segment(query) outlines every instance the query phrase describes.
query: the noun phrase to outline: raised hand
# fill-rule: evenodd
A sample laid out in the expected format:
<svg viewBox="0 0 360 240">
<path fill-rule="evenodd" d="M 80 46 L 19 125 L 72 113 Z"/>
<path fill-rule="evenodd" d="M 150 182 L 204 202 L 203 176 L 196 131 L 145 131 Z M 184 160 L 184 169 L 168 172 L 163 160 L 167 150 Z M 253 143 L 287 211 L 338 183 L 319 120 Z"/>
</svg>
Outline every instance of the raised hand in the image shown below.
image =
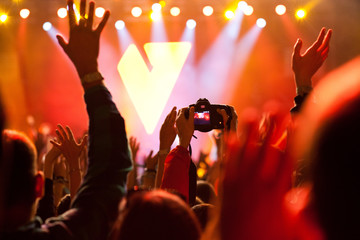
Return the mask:
<svg viewBox="0 0 360 240">
<path fill-rule="evenodd" d="M 173 107 L 173 108 L 169 114 L 168 114 L 163 123 L 160 130 L 160 145 L 159 149 L 162 150 L 167 150 L 169 153 L 172 144 L 174 141 L 177 134 L 175 125 L 176 115 L 176 107 Z"/>
<path fill-rule="evenodd" d="M 155 154 L 153 157 L 153 150 L 151 150 L 149 154 L 146 157 L 144 162 L 145 164 L 145 168 L 151 170 L 155 170 L 157 162 L 158 162 L 158 154 Z"/>
<path fill-rule="evenodd" d="M 81 0 L 80 5 L 80 19 L 77 24 L 74 8 L 73 0 L 67 0 L 70 30 L 69 42 L 67 43 L 61 35 L 57 35 L 58 42 L 75 66 L 80 77 L 81 78 L 87 74 L 97 72 L 98 70 L 98 65 L 97 60 L 99 53 L 99 43 L 100 35 L 110 16 L 110 12 L 106 11 L 101 21 L 97 27 L 93 29 L 95 3 L 90 1 L 88 13 L 86 16 L 86 0 Z"/>
<path fill-rule="evenodd" d="M 292 59 L 292 68 L 295 75 L 295 80 L 297 88 L 301 88 L 303 87 L 307 88 L 311 88 L 312 84 L 311 79 L 316 72 L 322 65 L 328 56 L 329 50 L 329 45 L 332 33 L 331 29 L 327 31 L 325 28 L 322 28 L 316 41 L 306 50 L 304 54 L 300 53 L 303 43 L 301 39 L 298 39 L 294 47 Z"/>
<path fill-rule="evenodd" d="M 55 131 L 58 137 L 58 141 L 53 140 L 49 140 L 55 147 L 59 149 L 66 159 L 69 165 L 70 169 L 79 169 L 79 158 L 84 147 L 87 142 L 87 136 L 86 134 L 80 142 L 81 143 L 77 143 L 70 128 L 66 125 L 66 131 L 60 124 L 56 126 L 59 128 Z"/>
<path fill-rule="evenodd" d="M 262 144 L 258 144 L 258 123 L 253 119 L 245 123 L 241 140 L 231 140 L 228 148 L 229 152 L 229 157 L 225 163 L 225 170 L 223 174 L 220 222 L 222 239 L 284 239 L 284 234 L 287 234 L 286 224 L 287 220 L 283 214 L 283 202 L 285 194 L 290 189 L 292 167 L 285 154 L 271 145 L 274 135 L 274 117 L 271 117 L 268 133 L 263 140 Z"/>
<path fill-rule="evenodd" d="M 185 112 L 188 108 L 182 108 L 178 113 L 176 120 L 176 126 L 179 138 L 179 145 L 185 148 L 187 148 L 189 145 L 194 132 L 194 107 L 189 108 L 189 116 L 187 119 L 185 116 Z"/>
<path fill-rule="evenodd" d="M 134 167 L 136 167 L 136 162 L 137 154 L 139 150 L 140 144 L 135 137 L 130 137 L 129 142 L 130 147 L 133 161 Z"/>
</svg>

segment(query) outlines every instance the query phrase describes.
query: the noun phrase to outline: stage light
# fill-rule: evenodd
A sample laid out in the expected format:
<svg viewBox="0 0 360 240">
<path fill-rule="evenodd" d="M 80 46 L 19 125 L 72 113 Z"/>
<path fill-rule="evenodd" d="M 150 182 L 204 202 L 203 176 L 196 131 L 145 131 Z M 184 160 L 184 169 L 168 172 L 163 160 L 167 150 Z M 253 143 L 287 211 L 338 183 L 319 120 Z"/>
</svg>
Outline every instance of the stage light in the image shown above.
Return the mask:
<svg viewBox="0 0 360 240">
<path fill-rule="evenodd" d="M 99 8 L 96 8 L 95 13 L 96 17 L 101 18 L 104 16 L 105 10 L 105 9 L 101 7 L 97 7 Z"/>
<path fill-rule="evenodd" d="M 133 7 L 131 11 L 131 14 L 135 17 L 137 17 L 141 16 L 142 12 L 142 9 L 139 7 Z"/>
<path fill-rule="evenodd" d="M 51 30 L 52 26 L 53 25 L 49 22 L 45 22 L 43 25 L 43 29 L 44 31 L 48 31 Z"/>
<path fill-rule="evenodd" d="M 3 14 L 0 15 L 0 22 L 4 23 L 4 21 L 5 23 L 8 18 L 8 15 L 3 13 Z"/>
<path fill-rule="evenodd" d="M 248 5 L 245 1 L 240 1 L 238 4 L 238 8 L 243 11 L 245 10 Z"/>
<path fill-rule="evenodd" d="M 264 28 L 265 27 L 267 23 L 265 19 L 261 18 L 260 18 L 258 19 L 257 19 L 256 23 L 259 28 Z"/>
<path fill-rule="evenodd" d="M 157 21 L 161 19 L 161 13 L 159 12 L 152 12 L 150 16 L 150 17 L 153 21 Z"/>
<path fill-rule="evenodd" d="M 177 7 L 172 7 L 170 10 L 170 14 L 173 16 L 178 16 L 180 13 L 180 9 Z"/>
<path fill-rule="evenodd" d="M 192 19 L 189 19 L 186 23 L 187 28 L 192 29 L 194 29 L 196 26 L 196 21 Z"/>
<path fill-rule="evenodd" d="M 227 19 L 231 19 L 235 17 L 235 13 L 233 11 L 229 10 L 225 12 L 225 16 Z"/>
<path fill-rule="evenodd" d="M 211 16 L 213 14 L 214 10 L 211 6 L 205 6 L 203 9 L 203 14 L 206 16 Z"/>
<path fill-rule="evenodd" d="M 284 15 L 285 14 L 287 9 L 286 8 L 284 5 L 277 5 L 275 9 L 276 13 L 281 16 L 282 15 Z"/>
<path fill-rule="evenodd" d="M 159 3 L 163 9 L 165 7 L 166 3 L 164 0 L 160 1 L 159 2 Z"/>
<path fill-rule="evenodd" d="M 305 10 L 304 9 L 300 9 L 296 11 L 296 18 L 301 19 L 305 18 L 307 14 Z"/>
<path fill-rule="evenodd" d="M 161 4 L 157 3 L 154 3 L 152 6 L 153 13 L 154 12 L 160 12 L 162 8 Z"/>
<path fill-rule="evenodd" d="M 59 8 L 57 12 L 58 17 L 61 18 L 65 18 L 67 15 L 67 9 L 65 8 Z"/>
<path fill-rule="evenodd" d="M 252 6 L 248 5 L 243 11 L 243 13 L 247 16 L 249 16 L 253 14 L 254 10 Z"/>
<path fill-rule="evenodd" d="M 30 13 L 30 10 L 28 9 L 22 9 L 19 14 L 20 14 L 21 18 L 25 19 L 29 17 Z"/>
<path fill-rule="evenodd" d="M 121 20 L 118 20 L 117 22 L 116 20 L 115 27 L 118 31 L 119 30 L 123 29 L 125 26 L 125 22 Z"/>
</svg>

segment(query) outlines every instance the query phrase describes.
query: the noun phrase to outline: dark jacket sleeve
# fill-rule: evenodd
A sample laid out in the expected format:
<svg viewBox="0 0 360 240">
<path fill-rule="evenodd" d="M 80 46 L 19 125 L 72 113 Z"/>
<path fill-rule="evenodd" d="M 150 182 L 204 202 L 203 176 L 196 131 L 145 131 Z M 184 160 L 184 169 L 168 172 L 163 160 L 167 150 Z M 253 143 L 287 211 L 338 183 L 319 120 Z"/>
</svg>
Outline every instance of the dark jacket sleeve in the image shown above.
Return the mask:
<svg viewBox="0 0 360 240">
<path fill-rule="evenodd" d="M 295 106 L 290 110 L 291 114 L 294 114 L 299 113 L 308 95 L 309 94 L 306 94 L 302 95 L 297 95 L 294 99 Z"/>
<path fill-rule="evenodd" d="M 132 167 L 125 127 L 124 120 L 118 111 L 114 103 L 108 90 L 103 86 L 95 86 L 85 91 L 85 100 L 89 117 L 89 162 L 88 171 L 78 191 L 70 210 L 58 218 L 50 220 L 47 225 L 48 230 L 55 236 L 59 230 L 63 236 L 65 231 L 70 235 L 76 239 L 106 239 L 109 231 L 110 223 L 115 220 L 117 216 L 118 204 L 125 192 L 126 180 L 127 174 Z"/>
</svg>

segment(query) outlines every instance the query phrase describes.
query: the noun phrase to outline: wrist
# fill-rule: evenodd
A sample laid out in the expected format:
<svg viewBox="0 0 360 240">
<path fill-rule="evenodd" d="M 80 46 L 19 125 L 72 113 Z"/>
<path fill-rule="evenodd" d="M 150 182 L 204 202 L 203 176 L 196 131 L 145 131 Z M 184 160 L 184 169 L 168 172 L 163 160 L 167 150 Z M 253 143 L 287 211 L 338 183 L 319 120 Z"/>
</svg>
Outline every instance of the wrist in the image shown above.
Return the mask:
<svg viewBox="0 0 360 240">
<path fill-rule="evenodd" d="M 96 60 L 95 62 L 86 64 L 83 66 L 76 66 L 76 69 L 80 78 L 82 78 L 86 75 L 91 73 L 98 72 L 98 65 Z"/>
<path fill-rule="evenodd" d="M 103 83 L 103 79 L 104 79 L 100 72 L 96 71 L 85 74 L 81 78 L 81 82 L 84 88 L 87 89 L 94 86 L 99 85 L 101 85 Z"/>
</svg>

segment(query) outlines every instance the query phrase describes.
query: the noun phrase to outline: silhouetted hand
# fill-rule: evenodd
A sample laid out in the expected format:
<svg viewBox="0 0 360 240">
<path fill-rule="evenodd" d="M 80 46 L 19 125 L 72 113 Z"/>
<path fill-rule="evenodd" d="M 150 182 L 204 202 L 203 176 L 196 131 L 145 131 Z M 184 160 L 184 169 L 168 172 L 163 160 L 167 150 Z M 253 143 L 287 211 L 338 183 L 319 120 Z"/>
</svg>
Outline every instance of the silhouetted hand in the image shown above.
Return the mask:
<svg viewBox="0 0 360 240">
<path fill-rule="evenodd" d="M 160 141 L 160 145 L 159 149 L 162 150 L 166 150 L 170 151 L 171 146 L 174 141 L 177 134 L 175 125 L 176 115 L 176 107 L 173 107 L 173 108 L 169 114 L 168 114 L 163 123 L 160 130 L 160 137 L 159 135 Z"/>
<path fill-rule="evenodd" d="M 65 52 L 69 57 L 75 66 L 81 79 L 85 75 L 89 73 L 97 72 L 98 65 L 97 60 L 99 53 L 99 41 L 100 35 L 110 15 L 110 11 L 106 11 L 102 19 L 97 28 L 93 29 L 95 3 L 90 1 L 88 14 L 86 16 L 86 0 L 81 0 L 80 5 L 80 20 L 77 24 L 74 8 L 73 0 L 68 0 L 68 10 L 70 30 L 69 42 L 67 43 L 61 35 L 57 35 L 58 42 Z"/>
<path fill-rule="evenodd" d="M 130 147 L 132 155 L 132 156 L 134 167 L 136 167 L 136 162 L 137 154 L 139 150 L 140 144 L 135 137 L 130 137 L 129 142 Z"/>
<path fill-rule="evenodd" d="M 68 164 L 69 164 L 70 169 L 78 169 L 80 168 L 79 163 L 79 159 L 80 155 L 83 150 L 84 147 L 87 142 L 87 136 L 86 134 L 80 142 L 81 143 L 77 143 L 70 128 L 66 125 L 66 130 L 59 124 L 57 130 L 56 128 L 56 133 L 58 137 L 58 142 L 54 140 L 50 140 L 50 141 L 53 145 L 59 149 L 66 159 Z"/>
<path fill-rule="evenodd" d="M 45 178 L 52 179 L 53 177 L 53 175 L 54 165 L 56 161 L 61 154 L 61 152 L 57 147 L 53 146 L 52 147 L 45 155 L 44 168 L 44 174 Z"/>
<path fill-rule="evenodd" d="M 145 161 L 145 165 L 146 169 L 155 170 L 157 162 L 158 162 L 158 154 L 155 154 L 153 157 L 153 150 L 151 150 L 149 154 L 146 157 L 144 163 Z"/>
<path fill-rule="evenodd" d="M 187 108 L 182 108 L 178 113 L 176 120 L 176 125 L 177 131 L 179 138 L 179 145 L 185 148 L 187 148 L 189 145 L 194 132 L 194 107 L 189 108 L 189 115 L 188 119 L 186 119 L 185 114 L 185 112 Z"/>
<path fill-rule="evenodd" d="M 228 151 L 228 158 L 225 163 L 225 171 L 223 172 L 220 222 L 222 239 L 281 239 L 286 232 L 286 219 L 283 213 L 283 201 L 285 194 L 290 188 L 292 167 L 285 154 L 277 149 L 271 146 L 274 135 L 274 116 L 270 120 L 269 130 L 262 142 L 262 144 L 258 144 L 258 122 L 253 118 L 248 118 L 245 122 L 243 133 L 240 139 L 234 138 L 229 141 Z"/>
<path fill-rule="evenodd" d="M 298 39 L 294 47 L 292 59 L 292 68 L 295 75 L 295 80 L 297 88 L 306 87 L 311 88 L 312 84 L 311 79 L 313 76 L 322 65 L 328 56 L 329 50 L 329 44 L 331 37 L 332 33 L 331 29 L 326 32 L 326 28 L 322 28 L 320 32 L 317 40 L 306 50 L 304 54 L 300 54 L 301 48 L 303 43 L 301 39 Z"/>
<path fill-rule="evenodd" d="M 225 128 L 224 129 L 225 131 L 229 131 L 233 133 L 237 133 L 238 117 L 234 107 L 232 106 L 230 106 L 231 112 L 232 114 L 232 118 L 230 124 L 230 129 L 227 129 L 227 125 L 226 124 L 229 118 L 229 117 L 225 109 L 217 109 L 217 112 L 222 115 L 224 123 Z"/>
</svg>

